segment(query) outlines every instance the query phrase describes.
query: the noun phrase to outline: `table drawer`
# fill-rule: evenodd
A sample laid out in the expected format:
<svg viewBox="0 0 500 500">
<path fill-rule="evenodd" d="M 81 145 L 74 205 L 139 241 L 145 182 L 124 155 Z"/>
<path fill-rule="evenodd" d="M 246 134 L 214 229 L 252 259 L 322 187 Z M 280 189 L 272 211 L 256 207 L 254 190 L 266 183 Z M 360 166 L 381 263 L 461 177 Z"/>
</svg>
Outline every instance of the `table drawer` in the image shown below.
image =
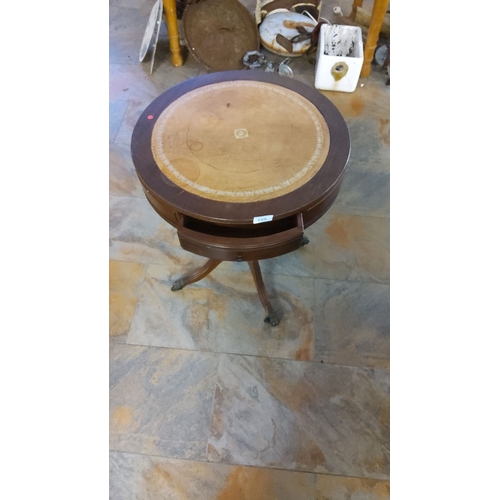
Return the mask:
<svg viewBox="0 0 500 500">
<path fill-rule="evenodd" d="M 302 214 L 298 214 L 268 223 L 255 224 L 251 226 L 231 226 L 219 225 L 186 216 L 181 216 L 178 227 L 178 236 L 182 248 L 196 254 L 217 260 L 240 261 L 246 261 L 259 260 L 279 256 L 295 250 L 301 246 L 304 230 Z"/>
</svg>

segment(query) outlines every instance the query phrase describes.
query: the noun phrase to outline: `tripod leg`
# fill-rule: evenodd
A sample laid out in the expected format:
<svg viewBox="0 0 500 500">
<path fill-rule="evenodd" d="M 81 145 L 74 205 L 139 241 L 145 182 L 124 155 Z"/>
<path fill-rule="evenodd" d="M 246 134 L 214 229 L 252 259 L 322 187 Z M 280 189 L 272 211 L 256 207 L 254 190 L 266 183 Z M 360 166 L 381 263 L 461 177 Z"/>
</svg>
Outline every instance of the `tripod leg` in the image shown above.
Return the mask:
<svg viewBox="0 0 500 500">
<path fill-rule="evenodd" d="M 259 262 L 257 261 L 248 261 L 251 270 L 260 300 L 267 314 L 267 316 L 264 321 L 271 324 L 271 326 L 275 326 L 279 324 L 280 321 L 270 302 L 266 291 L 261 272 Z"/>
<path fill-rule="evenodd" d="M 191 273 L 180 278 L 174 282 L 171 288 L 172 291 L 176 291 L 180 290 L 186 286 L 202 279 L 212 272 L 221 262 L 221 261 L 210 259 L 202 266 Z"/>
</svg>

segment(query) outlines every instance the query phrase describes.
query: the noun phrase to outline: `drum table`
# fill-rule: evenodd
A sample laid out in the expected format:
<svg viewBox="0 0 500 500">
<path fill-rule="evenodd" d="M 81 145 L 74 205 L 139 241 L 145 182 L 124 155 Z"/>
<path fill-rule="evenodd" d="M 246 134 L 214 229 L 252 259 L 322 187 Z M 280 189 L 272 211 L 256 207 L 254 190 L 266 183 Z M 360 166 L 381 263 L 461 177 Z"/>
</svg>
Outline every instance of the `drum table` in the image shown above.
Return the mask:
<svg viewBox="0 0 500 500">
<path fill-rule="evenodd" d="M 131 152 L 136 171 L 150 204 L 161 217 L 177 229 L 180 244 L 185 250 L 209 258 L 204 266 L 174 282 L 171 290 L 176 291 L 207 276 L 221 261 L 248 261 L 260 299 L 267 313 L 266 321 L 275 327 L 280 321 L 268 298 L 259 265 L 259 260 L 276 257 L 295 250 L 307 242 L 303 231 L 327 211 L 337 196 L 350 151 L 350 137 L 345 121 L 334 105 L 316 89 L 293 79 L 257 70 L 237 70 L 209 74 L 188 80 L 168 90 L 152 102 L 141 115 L 132 133 Z"/>
</svg>

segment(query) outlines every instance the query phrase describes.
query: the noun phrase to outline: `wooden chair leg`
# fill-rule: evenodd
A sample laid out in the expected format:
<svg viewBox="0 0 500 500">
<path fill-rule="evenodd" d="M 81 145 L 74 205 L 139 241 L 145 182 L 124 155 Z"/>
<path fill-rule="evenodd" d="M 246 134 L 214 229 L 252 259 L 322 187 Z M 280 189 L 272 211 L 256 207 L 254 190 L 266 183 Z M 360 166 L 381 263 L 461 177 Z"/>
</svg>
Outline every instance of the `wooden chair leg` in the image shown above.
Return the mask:
<svg viewBox="0 0 500 500">
<path fill-rule="evenodd" d="M 352 7 L 351 14 L 350 12 L 349 18 L 351 21 L 355 21 L 356 17 L 357 9 L 358 7 L 362 7 L 363 1 L 364 0 L 354 0 Z"/>
<path fill-rule="evenodd" d="M 275 326 L 279 324 L 279 319 L 277 314 L 273 309 L 266 291 L 261 272 L 259 262 L 257 261 L 248 261 L 257 290 L 260 300 L 267 314 L 267 315 L 264 321 L 271 324 L 271 326 Z"/>
<path fill-rule="evenodd" d="M 372 15 L 365 45 L 364 55 L 364 59 L 361 71 L 361 77 L 368 77 L 371 72 L 371 65 L 382 26 L 389 2 L 389 0 L 374 0 Z"/>
<path fill-rule="evenodd" d="M 221 262 L 221 261 L 210 259 L 202 266 L 191 273 L 180 278 L 174 282 L 171 288 L 172 291 L 176 291 L 180 290 L 186 286 L 202 279 L 212 272 Z"/>
<path fill-rule="evenodd" d="M 171 59 L 173 66 L 178 67 L 183 65 L 183 61 L 179 39 L 178 24 L 175 0 L 163 0 L 163 4 L 166 16 L 171 55 Z"/>
</svg>

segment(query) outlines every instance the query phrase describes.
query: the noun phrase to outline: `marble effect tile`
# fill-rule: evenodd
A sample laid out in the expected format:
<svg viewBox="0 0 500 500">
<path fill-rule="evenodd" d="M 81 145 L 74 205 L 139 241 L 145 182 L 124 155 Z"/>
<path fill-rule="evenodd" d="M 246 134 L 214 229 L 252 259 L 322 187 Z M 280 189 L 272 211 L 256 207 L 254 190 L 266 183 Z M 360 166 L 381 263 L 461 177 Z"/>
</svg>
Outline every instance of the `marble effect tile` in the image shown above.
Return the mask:
<svg viewBox="0 0 500 500">
<path fill-rule="evenodd" d="M 206 458 L 206 452 L 217 367 L 217 356 L 210 353 L 190 352 L 116 344 L 111 347 L 110 358 L 110 450 L 117 451 L 202 460 Z"/>
<path fill-rule="evenodd" d="M 109 88 L 110 99 L 117 100 L 142 100 L 150 103 L 156 97 L 161 94 L 161 86 L 157 84 L 148 76 L 149 70 L 146 66 L 115 63 L 110 63 L 110 69 Z"/>
<path fill-rule="evenodd" d="M 111 195 L 120 196 L 132 196 L 140 198 L 144 198 L 144 192 L 135 170 L 132 160 L 129 145 L 114 142 L 110 144 L 109 175 L 109 183 L 110 181 L 109 191 Z"/>
<path fill-rule="evenodd" d="M 109 140 L 112 141 L 114 140 L 122 123 L 129 104 L 127 101 L 110 101 L 109 106 Z"/>
<path fill-rule="evenodd" d="M 216 303 L 216 299 L 207 285 L 207 279 L 201 281 L 188 286 L 182 290 L 175 292 L 171 291 L 172 283 L 181 276 L 183 266 L 179 262 L 169 267 L 162 265 L 149 265 L 148 273 L 128 338 L 128 343 L 132 344 L 195 350 L 210 350 L 211 342 L 208 320 L 208 313 L 211 307 L 218 309 L 222 304 Z M 197 267 L 186 265 L 185 270 Z"/>
<path fill-rule="evenodd" d="M 132 100 L 150 103 L 169 88 L 190 78 L 207 73 L 192 57 L 187 56 L 185 65 L 175 68 L 170 61 L 170 54 L 165 43 L 158 44 L 153 74 L 149 76 L 150 64 L 146 61 L 136 64 L 110 63 L 110 100 Z"/>
<path fill-rule="evenodd" d="M 110 258 L 113 260 L 132 261 L 146 263 L 158 263 L 169 264 L 175 257 L 174 253 L 175 249 L 180 249 L 176 230 L 156 213 L 145 197 L 138 198 L 132 197 L 110 196 L 109 217 Z"/>
<path fill-rule="evenodd" d="M 330 91 L 319 91 L 334 104 L 343 116 L 347 119 L 359 117 L 368 119 L 373 118 L 380 120 L 390 120 L 390 86 L 386 86 L 385 82 L 387 78 L 383 71 L 373 67 L 369 78 L 360 78 L 356 89 L 353 93 L 349 93 Z"/>
<path fill-rule="evenodd" d="M 390 500 L 390 488 L 389 481 L 378 480 L 362 478 L 354 478 L 323 475 L 318 475 L 316 481 L 316 500 Z"/>
<path fill-rule="evenodd" d="M 111 452 L 110 457 L 110 500 L 274 500 L 315 500 L 315 479 L 313 474 L 287 471 L 196 462 Z"/>
<path fill-rule="evenodd" d="M 389 218 L 365 216 L 337 213 L 333 210 L 308 229 L 308 235 L 312 244 L 307 245 L 304 252 L 296 254 L 301 258 L 301 265 L 310 270 L 310 275 L 319 278 L 359 281 L 388 282 L 390 277 L 390 257 L 389 250 L 390 246 L 389 235 L 390 225 Z"/>
<path fill-rule="evenodd" d="M 380 120 L 372 119 L 351 118 L 346 120 L 351 138 L 351 152 L 347 168 L 348 170 L 357 169 L 373 172 L 384 172 L 388 173 L 390 169 L 390 151 L 389 147 L 390 137 L 390 125 L 389 120 L 379 119 Z"/>
<path fill-rule="evenodd" d="M 385 371 L 296 361 L 220 354 L 220 358 L 208 454 L 209 461 L 355 476 L 377 479 L 388 479 L 389 469 L 389 374 Z"/>
<path fill-rule="evenodd" d="M 151 102 L 147 100 L 142 101 L 140 100 L 129 100 L 129 106 L 114 141 L 116 143 L 122 144 L 129 149 L 130 149 L 132 133 L 135 126 L 139 118 L 142 113 Z"/>
<path fill-rule="evenodd" d="M 138 263 L 130 262 L 121 262 L 111 261 L 109 264 L 109 321 L 110 335 L 115 342 L 124 342 L 130 327 L 137 303 L 145 274 L 145 270 L 144 266 Z"/>
<path fill-rule="evenodd" d="M 309 244 L 291 253 L 275 258 L 261 261 L 261 268 L 264 276 L 269 275 L 283 275 L 354 281 L 364 281 L 388 283 L 390 278 L 390 244 L 389 237 L 390 223 L 389 218 L 383 217 L 363 216 L 355 214 L 343 213 L 343 209 L 334 206 L 317 222 L 305 230 L 305 234 L 310 240 Z M 232 269 L 239 272 L 242 268 L 234 263 Z"/>
<path fill-rule="evenodd" d="M 135 5 L 128 6 L 118 6 L 111 4 L 109 8 L 109 62 L 113 64 L 140 64 L 139 55 L 142 42 L 153 4 L 148 2 L 143 4 L 136 3 Z M 163 25 L 161 32 L 166 31 Z"/>
<path fill-rule="evenodd" d="M 261 304 L 250 272 L 235 273 L 230 270 L 230 263 L 223 263 L 204 279 L 174 293 L 170 290 L 173 281 L 195 266 L 177 266 L 175 272 L 165 266 L 150 265 L 127 341 L 132 344 L 257 355 L 306 360 L 313 359 L 313 279 L 279 276 L 265 276 L 264 280 L 273 305 L 281 316 L 281 323 L 274 328 L 264 322 L 265 312 Z"/>
<path fill-rule="evenodd" d="M 390 347 L 389 334 L 390 312 L 390 299 L 389 286 L 384 284 L 339 282 L 324 280 L 315 280 L 315 359 L 330 363 L 389 369 Z"/>
<path fill-rule="evenodd" d="M 251 273 L 245 272 L 239 274 L 228 272 L 214 275 L 214 288 L 226 307 L 224 311 L 211 310 L 209 314 L 210 325 L 214 335 L 214 343 L 219 352 L 258 355 L 281 358 L 312 360 L 314 355 L 313 304 L 311 293 L 313 289 L 313 280 L 309 278 L 269 275 L 263 277 L 270 300 L 280 319 L 279 325 L 272 327 L 263 321 L 266 315 L 257 293 Z"/>
<path fill-rule="evenodd" d="M 364 215 L 382 217 L 389 217 L 390 213 L 390 176 L 388 172 L 374 172 L 352 168 L 348 168 L 344 176 L 342 187 L 338 196 L 334 203 L 333 208 L 335 212 L 349 213 L 355 215 Z"/>
</svg>

